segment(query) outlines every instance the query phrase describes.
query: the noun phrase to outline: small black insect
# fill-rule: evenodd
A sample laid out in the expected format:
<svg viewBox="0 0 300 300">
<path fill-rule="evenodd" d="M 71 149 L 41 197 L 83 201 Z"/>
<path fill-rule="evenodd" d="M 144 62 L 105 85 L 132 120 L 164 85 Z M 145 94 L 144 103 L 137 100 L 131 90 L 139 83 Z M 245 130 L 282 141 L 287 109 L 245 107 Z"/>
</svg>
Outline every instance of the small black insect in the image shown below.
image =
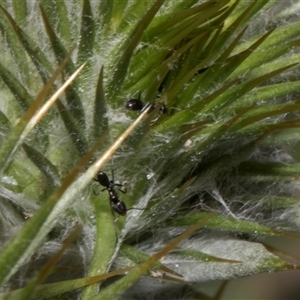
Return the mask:
<svg viewBox="0 0 300 300">
<path fill-rule="evenodd" d="M 159 111 L 160 115 L 165 114 L 167 113 L 168 109 L 166 105 L 164 104 L 162 104 L 159 109 Z M 154 108 L 156 108 L 156 105 L 154 105 Z"/>
<path fill-rule="evenodd" d="M 139 97 L 136 99 L 129 99 L 125 104 L 125 108 L 128 110 L 134 111 L 138 111 L 142 112 L 147 108 L 150 106 L 152 106 L 151 107 L 148 112 L 149 113 L 156 109 L 157 106 L 159 105 L 159 116 L 157 117 L 153 120 L 150 122 L 153 124 L 157 121 L 162 114 L 166 114 L 168 110 L 166 105 L 165 104 L 154 104 L 148 103 L 144 105 L 140 98 L 141 97 L 141 93 L 139 93 Z"/>
<path fill-rule="evenodd" d="M 144 105 L 140 98 L 141 98 L 141 93 L 140 91 L 137 99 L 130 99 L 125 103 L 125 107 L 127 110 L 136 111 L 142 111 L 144 107 Z"/>
<path fill-rule="evenodd" d="M 125 108 L 132 111 L 142 111 L 144 107 L 144 105 L 140 99 L 131 99 L 127 101 L 125 105 Z"/>
<path fill-rule="evenodd" d="M 109 191 L 108 192 L 109 198 L 111 205 L 112 210 L 122 216 L 126 216 L 127 210 L 125 203 L 121 200 L 118 197 L 117 193 L 114 186 L 118 186 L 122 187 L 124 185 L 114 183 L 114 180 L 109 180 L 107 174 L 100 170 L 97 174 L 97 179 L 93 179 L 96 181 L 100 183 L 105 188 L 100 191 L 99 193 L 100 193 L 105 190 Z M 125 192 L 120 189 L 121 192 L 125 193 Z"/>
</svg>

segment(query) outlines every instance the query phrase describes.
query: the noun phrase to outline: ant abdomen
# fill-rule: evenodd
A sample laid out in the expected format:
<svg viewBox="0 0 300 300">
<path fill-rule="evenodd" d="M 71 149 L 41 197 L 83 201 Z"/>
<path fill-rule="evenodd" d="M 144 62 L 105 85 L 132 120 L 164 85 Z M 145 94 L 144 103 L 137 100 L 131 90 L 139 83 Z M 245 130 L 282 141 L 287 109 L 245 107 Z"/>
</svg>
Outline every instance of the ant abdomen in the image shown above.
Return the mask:
<svg viewBox="0 0 300 300">
<path fill-rule="evenodd" d="M 141 111 L 143 109 L 144 105 L 140 99 L 131 99 L 127 101 L 125 105 L 125 108 L 132 111 Z"/>
<path fill-rule="evenodd" d="M 122 216 L 125 216 L 127 212 L 127 210 L 126 206 L 124 202 L 119 200 L 118 202 L 114 203 L 111 204 L 113 210 L 117 213 Z"/>
</svg>

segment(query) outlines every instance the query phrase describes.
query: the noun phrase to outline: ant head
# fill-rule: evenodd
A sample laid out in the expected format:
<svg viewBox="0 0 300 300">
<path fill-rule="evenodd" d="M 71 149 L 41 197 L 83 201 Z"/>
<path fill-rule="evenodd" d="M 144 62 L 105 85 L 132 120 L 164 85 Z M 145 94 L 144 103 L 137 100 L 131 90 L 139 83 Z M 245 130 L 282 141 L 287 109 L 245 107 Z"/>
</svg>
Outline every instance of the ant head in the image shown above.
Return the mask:
<svg viewBox="0 0 300 300">
<path fill-rule="evenodd" d="M 162 114 L 166 114 L 168 110 L 167 106 L 164 104 L 163 103 L 159 109 L 159 113 Z"/>
<path fill-rule="evenodd" d="M 96 181 L 98 181 L 101 185 L 105 187 L 109 187 L 110 183 L 108 176 L 104 172 L 100 170 L 97 174 L 97 178 Z"/>
</svg>

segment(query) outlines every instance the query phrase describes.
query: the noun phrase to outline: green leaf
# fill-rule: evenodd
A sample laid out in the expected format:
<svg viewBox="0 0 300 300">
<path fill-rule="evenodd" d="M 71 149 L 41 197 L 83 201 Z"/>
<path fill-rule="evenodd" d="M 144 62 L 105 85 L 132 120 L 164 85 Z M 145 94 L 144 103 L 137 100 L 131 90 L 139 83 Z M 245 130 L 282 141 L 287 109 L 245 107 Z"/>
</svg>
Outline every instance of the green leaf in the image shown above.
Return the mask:
<svg viewBox="0 0 300 300">
<path fill-rule="evenodd" d="M 215 114 L 219 111 L 220 111 L 230 104 L 231 104 L 236 101 L 238 101 L 239 97 L 245 94 L 249 91 L 265 81 L 291 68 L 295 66 L 297 64 L 293 64 L 278 69 L 249 81 L 239 85 L 235 88 L 230 90 L 229 91 L 224 93 L 217 98 L 204 108 L 201 112 L 204 113 L 208 113 L 212 110 Z"/>
<path fill-rule="evenodd" d="M 14 32 L 32 60 L 38 71 L 43 81 L 43 82 L 47 82 L 48 72 L 51 74 L 53 70 L 53 66 L 52 65 L 49 61 L 46 56 L 32 39 L 18 26 L 14 20 L 6 10 L 1 6 L 0 7 L 0 8 L 10 23 Z M 11 29 L 6 27 L 9 32 Z"/>
<path fill-rule="evenodd" d="M 134 50 L 136 47 L 145 29 L 149 24 L 161 6 L 164 2 L 164 0 L 156 0 L 154 3 L 134 29 L 128 38 L 121 47 L 120 50 L 124 50 L 116 65 L 114 74 L 108 86 L 109 95 L 111 99 L 119 90 L 120 85 L 122 84 L 125 78 L 130 60 Z"/>
<path fill-rule="evenodd" d="M 65 92 L 68 103 L 69 109 L 75 119 L 77 119 L 79 125 L 81 125 L 83 130 L 85 129 L 83 105 L 79 96 L 76 90 L 76 80 L 74 86 L 70 86 Z M 52 28 L 42 7 L 40 5 L 41 12 L 47 33 L 53 49 L 57 62 L 60 63 L 67 53 L 67 51 L 64 47 L 60 40 Z M 65 68 L 67 72 L 67 74 L 71 74 L 76 69 L 71 59 L 67 63 Z"/>
<path fill-rule="evenodd" d="M 248 22 L 255 14 L 260 12 L 264 6 L 270 6 L 270 2 L 267 0 L 263 0 L 261 1 L 256 1 L 252 3 L 248 6 L 248 2 L 241 1 L 237 1 L 238 5 L 236 10 L 228 17 L 226 26 L 227 24 L 228 29 L 232 29 L 234 22 L 237 22 L 238 19 L 240 19 L 239 22 L 240 22 L 239 26 L 242 26 Z M 271 3 L 274 4 L 280 0 L 275 0 Z"/>
<path fill-rule="evenodd" d="M 7 86 L 11 91 L 17 101 L 24 111 L 26 111 L 29 107 L 33 100 L 32 96 L 28 93 L 27 89 L 22 85 L 20 81 L 18 81 L 12 73 L 0 63 L 0 75 L 2 79 Z"/>
<path fill-rule="evenodd" d="M 78 63 L 81 64 L 85 62 L 93 55 L 93 50 L 92 52 L 94 42 L 95 30 L 95 26 L 93 17 L 92 10 L 89 0 L 84 0 L 83 3 L 82 17 L 81 24 L 81 28 L 80 37 L 81 37 L 78 50 Z"/>
<path fill-rule="evenodd" d="M 206 253 L 191 249 L 176 249 L 172 251 L 171 254 L 175 254 L 179 255 L 183 257 L 187 257 L 191 260 L 197 261 L 201 261 L 200 260 L 208 263 L 210 262 L 237 263 L 241 263 L 240 261 L 225 259 L 211 255 L 207 254 Z"/>
<path fill-rule="evenodd" d="M 254 273 L 260 273 L 272 270 L 273 271 L 281 271 L 294 268 L 283 260 L 274 255 L 265 249 L 265 247 L 258 243 L 241 240 L 224 235 L 211 238 L 207 237 L 203 240 L 203 236 L 190 241 L 189 249 L 202 251 L 216 257 L 223 258 L 228 260 L 239 261 L 235 263 L 215 262 L 202 262 L 197 258 L 189 257 L 191 258 L 183 257 L 178 260 L 178 266 L 176 270 L 183 274 L 185 279 L 191 282 L 205 282 L 215 280 L 228 280 L 234 278 L 237 276 L 241 277 L 246 276 L 250 276 Z M 168 265 L 175 267 L 174 263 Z"/>
<path fill-rule="evenodd" d="M 90 261 L 87 273 L 88 277 L 90 277 L 106 273 L 108 270 L 110 261 L 112 256 L 113 256 L 118 238 L 115 225 L 111 207 L 106 194 L 103 193 L 100 197 L 93 197 L 92 202 L 94 206 L 95 210 L 96 220 L 96 243 L 95 241 L 92 257 Z M 95 283 L 85 288 L 82 295 L 82 299 L 91 299 L 97 292 L 99 288 L 99 284 Z M 115 235 L 115 239 L 113 238 Z"/>
<path fill-rule="evenodd" d="M 18 300 L 27 299 L 31 297 L 38 285 L 39 284 L 45 280 L 47 276 L 48 276 L 55 265 L 61 258 L 64 253 L 78 237 L 81 232 L 82 228 L 83 227 L 77 224 L 76 224 L 74 229 L 72 233 L 66 239 L 61 247 L 50 259 L 39 271 L 36 277 L 27 284 L 23 289 L 19 290 L 21 292 L 14 296 L 15 300 L 20 299 Z"/>
<path fill-rule="evenodd" d="M 296 92 L 300 87 L 300 81 L 293 81 L 291 82 L 287 82 L 275 84 L 270 84 L 265 86 L 261 86 L 254 89 L 243 96 L 239 98 L 239 100 L 228 107 L 228 111 L 240 107 L 249 106 L 255 104 L 263 105 L 265 101 L 272 100 L 275 98 L 281 97 L 287 95 L 287 94 Z"/>
<path fill-rule="evenodd" d="M 95 27 L 96 31 L 95 46 L 98 48 L 105 36 L 109 35 L 109 28 L 113 6 L 113 2 L 109 0 L 104 0 L 99 2 L 98 13 L 95 17 Z"/>
<path fill-rule="evenodd" d="M 103 66 L 102 66 L 99 74 L 96 91 L 94 108 L 93 125 L 93 135 L 95 138 L 99 138 L 102 133 L 108 128 L 108 119 L 106 116 L 107 111 L 107 107 L 105 99 L 104 89 L 103 78 Z"/>
<path fill-rule="evenodd" d="M 57 29 L 62 40 L 65 42 L 67 46 L 71 47 L 73 42 L 72 31 L 73 33 L 75 32 L 71 30 L 71 24 L 69 20 L 68 19 L 68 13 L 67 9 L 66 4 L 64 1 L 55 1 L 55 4 L 50 5 L 49 9 L 47 12 L 47 14 L 49 10 L 52 10 L 53 12 L 53 7 L 55 7 L 56 11 L 55 15 L 59 21 L 59 25 Z M 47 0 L 44 2 L 49 3 L 49 1 Z"/>
<path fill-rule="evenodd" d="M 24 143 L 22 146 L 30 160 L 37 166 L 42 173 L 46 176 L 48 184 L 53 187 L 58 187 L 60 184 L 60 178 L 59 173 L 56 167 L 41 153 L 34 148 Z"/>
<path fill-rule="evenodd" d="M 21 3 L 18 1 L 12 1 L 14 13 L 14 16 L 16 21 L 19 25 L 24 26 L 26 25 L 26 19 L 28 16 L 28 10 L 26 1 L 22 1 Z"/>
<path fill-rule="evenodd" d="M 76 290 L 91 284 L 95 283 L 100 282 L 108 278 L 127 272 L 131 268 L 126 268 L 124 269 L 118 270 L 105 274 L 98 275 L 98 276 L 82 278 L 71 280 L 62 281 L 55 283 L 44 284 L 37 286 L 33 294 L 30 299 L 49 299 L 49 297 L 53 297 L 62 295 L 64 293 Z M 5 297 L 9 296 L 13 298 L 18 296 L 22 293 L 23 289 L 17 289 L 19 290 L 12 291 L 3 296 Z"/>
<path fill-rule="evenodd" d="M 238 171 L 239 175 L 242 176 L 254 176 L 252 175 L 259 176 L 269 176 L 281 178 L 298 176 L 300 171 L 300 165 L 296 164 L 288 165 L 280 163 L 272 162 L 247 161 L 249 162 L 244 162 L 239 166 Z"/>
<path fill-rule="evenodd" d="M 279 27 L 275 29 L 271 36 L 258 48 L 260 54 L 262 53 L 266 54 L 264 50 L 275 50 L 278 46 L 280 50 L 282 45 L 285 45 L 286 42 L 291 40 L 298 36 L 299 36 L 300 32 L 300 21 L 297 22 L 289 23 Z M 238 45 L 234 51 L 234 53 L 237 53 L 244 50 L 250 46 L 255 41 L 260 37 L 256 37 L 249 39 Z"/>
<path fill-rule="evenodd" d="M 278 233 L 270 228 L 259 224 L 258 223 L 244 220 L 240 220 L 229 217 L 217 215 L 209 219 L 205 225 L 206 229 L 207 228 L 216 230 L 229 231 L 240 233 L 245 233 L 257 235 L 257 234 L 261 234 L 273 236 L 274 235 L 278 235 Z M 196 213 L 191 213 L 184 217 L 173 221 L 169 221 L 169 224 L 172 224 L 174 226 L 189 226 L 196 223 L 199 220 L 204 218 L 208 213 L 200 213 L 194 212 Z"/>
<path fill-rule="evenodd" d="M 61 117 L 69 134 L 78 153 L 80 157 L 81 156 L 88 152 L 88 144 L 85 136 L 79 123 L 73 116 L 66 108 L 62 103 L 61 101 L 57 100 L 56 103 L 57 106 Z"/>
<path fill-rule="evenodd" d="M 56 78 L 64 66 L 68 57 L 64 61 L 57 69 L 44 88 L 40 93 L 27 111 L 19 122 L 14 128 L 11 132 L 6 140 L 2 145 L 0 149 L 0 168 L 2 172 L 9 162 L 12 156 L 17 149 L 23 142 L 25 137 L 29 132 L 36 124 L 38 120 L 36 115 L 43 113 L 43 110 L 39 107 L 47 93 L 49 92 Z M 47 102 L 42 108 L 47 107 Z"/>
<path fill-rule="evenodd" d="M 267 105 L 261 106 L 257 108 L 253 108 L 250 113 L 249 111 L 246 115 L 242 120 L 240 120 L 230 128 L 230 131 L 233 132 L 243 127 L 245 127 L 249 125 L 254 124 L 259 121 L 264 120 L 266 119 L 268 123 L 267 119 L 273 116 L 281 115 L 289 113 L 293 113 L 300 110 L 300 105 L 298 104 L 284 104 L 282 105 Z"/>
<path fill-rule="evenodd" d="M 130 271 L 127 275 L 110 286 L 106 288 L 100 293 L 96 296 L 91 299 L 97 300 L 104 299 L 116 299 L 138 280 L 140 276 L 141 276 L 155 264 L 161 257 L 165 255 L 174 248 L 181 242 L 189 236 L 196 230 L 203 226 L 206 222 L 211 216 L 208 216 L 191 227 L 168 244 L 161 250 L 155 254 L 146 261 L 141 264 Z"/>
<path fill-rule="evenodd" d="M 136 264 L 145 261 L 150 258 L 150 256 L 143 252 L 131 246 L 124 244 L 123 243 L 120 250 L 122 255 L 124 255 L 128 258 L 135 262 Z M 181 275 L 174 271 L 168 268 L 161 263 L 159 262 L 158 261 L 155 265 L 155 268 L 165 272 L 167 272 L 176 276 L 182 277 Z"/>
<path fill-rule="evenodd" d="M 158 16 L 152 21 L 149 27 L 145 31 L 141 41 L 150 43 L 155 42 L 160 36 L 164 35 L 169 31 L 174 32 L 178 32 L 178 28 L 179 29 L 183 28 L 182 24 L 184 20 L 188 20 L 194 15 L 198 16 L 201 20 L 206 19 L 213 16 L 220 14 L 223 10 L 220 8 L 224 8 L 229 1 L 216 2 L 208 1 L 194 7 L 187 6 L 186 10 L 176 10 L 173 12 Z M 165 30 L 160 30 L 163 28 Z M 205 16 L 202 15 L 205 14 Z"/>
</svg>

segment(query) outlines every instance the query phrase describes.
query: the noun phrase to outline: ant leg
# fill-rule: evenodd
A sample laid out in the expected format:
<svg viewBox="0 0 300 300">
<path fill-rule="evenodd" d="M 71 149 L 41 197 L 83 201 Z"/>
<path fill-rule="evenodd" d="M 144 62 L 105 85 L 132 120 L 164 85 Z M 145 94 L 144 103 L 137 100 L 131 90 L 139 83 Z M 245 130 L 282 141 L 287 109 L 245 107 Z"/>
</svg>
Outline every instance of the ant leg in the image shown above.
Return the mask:
<svg viewBox="0 0 300 300">
<path fill-rule="evenodd" d="M 117 245 L 119 240 L 118 233 L 116 227 L 116 223 L 119 217 L 118 216 L 115 220 L 115 214 L 113 209 L 112 206 L 110 206 L 111 208 L 112 215 L 114 220 L 113 225 L 115 233 L 116 239 L 116 243 Z"/>
<path fill-rule="evenodd" d="M 128 209 L 127 210 L 127 211 L 132 210 L 147 210 L 147 208 L 140 208 L 132 207 Z"/>
<path fill-rule="evenodd" d="M 158 120 L 160 117 L 160 115 L 155 118 L 156 119 L 151 120 L 150 125 L 151 126 L 155 124 Z"/>
<path fill-rule="evenodd" d="M 114 182 L 114 186 L 123 187 L 123 184 L 115 183 Z"/>
<path fill-rule="evenodd" d="M 121 188 L 117 188 L 117 190 L 124 194 L 128 193 L 127 192 L 127 188 L 125 184 L 124 183 L 122 184 L 114 184 L 114 186 L 119 187 Z"/>
<path fill-rule="evenodd" d="M 100 195 L 103 191 L 107 190 L 107 188 L 105 188 L 101 190 L 96 193 L 94 189 L 93 192 L 94 196 L 96 196 Z"/>
<path fill-rule="evenodd" d="M 123 186 L 121 187 L 123 188 L 118 188 L 117 190 L 122 193 L 125 194 L 127 193 L 127 188 Z"/>
<path fill-rule="evenodd" d="M 111 168 L 112 180 L 110 181 L 114 182 L 114 170 L 112 169 Z"/>
</svg>

